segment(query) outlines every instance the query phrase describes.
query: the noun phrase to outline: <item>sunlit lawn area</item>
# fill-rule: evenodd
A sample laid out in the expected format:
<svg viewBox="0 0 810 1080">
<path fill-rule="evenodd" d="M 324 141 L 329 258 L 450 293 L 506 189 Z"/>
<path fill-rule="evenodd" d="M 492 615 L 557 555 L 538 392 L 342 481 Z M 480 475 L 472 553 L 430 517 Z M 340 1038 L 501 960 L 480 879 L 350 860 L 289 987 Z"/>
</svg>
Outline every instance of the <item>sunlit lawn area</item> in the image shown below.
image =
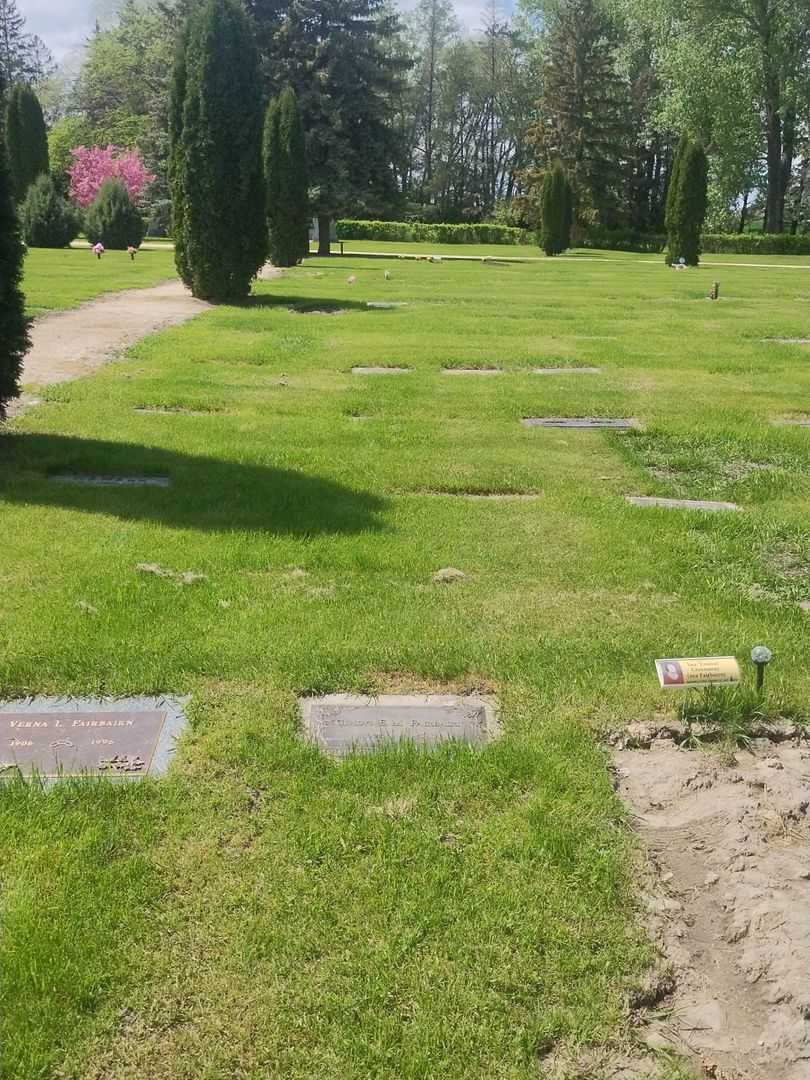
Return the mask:
<svg viewBox="0 0 810 1080">
<path fill-rule="evenodd" d="M 797 602 L 810 596 L 810 430 L 772 423 L 810 410 L 810 348 L 765 339 L 809 337 L 810 271 L 723 267 L 676 273 L 647 256 L 605 255 L 517 265 L 318 259 L 259 286 L 246 307 L 224 307 L 146 341 L 92 378 L 57 387 L 0 438 L 4 554 L 0 608 L 0 686 L 5 697 L 34 693 L 191 693 L 191 725 L 167 779 L 120 788 L 65 783 L 47 794 L 9 784 L 0 803 L 2 1076 L 6 1077 L 282 1078 L 286 1080 L 529 1080 L 552 1045 L 631 1041 L 626 998 L 650 957 L 635 911 L 630 832 L 615 799 L 599 735 L 665 707 L 651 664 L 656 656 L 746 653 L 762 640 L 777 654 L 768 678 L 776 696 L 807 700 L 806 619 Z M 486 688 L 500 699 L 504 737 L 483 751 L 391 752 L 332 764 L 299 739 L 295 703 L 301 693 Z M 30 302 L 93 295 L 95 274 L 169 276 L 171 253 L 143 253 L 136 265 L 67 252 L 60 267 L 32 251 L 27 265 Z M 170 489 L 99 489 L 53 485 L 51 472 L 169 476 Z M 713 515 L 631 507 L 625 493 L 735 500 L 745 512 Z M 627 434 L 523 428 L 527 416 L 635 417 L 642 427 Z M 192 587 L 135 570 L 142 562 L 207 576 Z M 598 366 L 600 375 L 533 375 L 538 366 Z M 353 376 L 353 365 L 404 365 L 406 375 Z M 443 375 L 444 366 L 499 366 L 499 376 Z M 446 587 L 431 579 L 442 566 L 462 569 L 467 579 Z M 366 301 L 400 301 L 398 310 L 366 310 Z M 493 494 L 536 494 L 536 499 L 470 499 Z M 721 301 L 706 299 L 717 278 Z"/>
<path fill-rule="evenodd" d="M 61 250 L 31 249 L 26 256 L 24 286 L 29 313 L 34 316 L 46 314 L 51 311 L 73 308 L 104 293 L 154 285 L 175 275 L 174 255 L 172 250 L 142 250 L 133 263 L 126 252 L 108 251 L 100 261 L 88 250 L 65 249 Z"/>
</svg>

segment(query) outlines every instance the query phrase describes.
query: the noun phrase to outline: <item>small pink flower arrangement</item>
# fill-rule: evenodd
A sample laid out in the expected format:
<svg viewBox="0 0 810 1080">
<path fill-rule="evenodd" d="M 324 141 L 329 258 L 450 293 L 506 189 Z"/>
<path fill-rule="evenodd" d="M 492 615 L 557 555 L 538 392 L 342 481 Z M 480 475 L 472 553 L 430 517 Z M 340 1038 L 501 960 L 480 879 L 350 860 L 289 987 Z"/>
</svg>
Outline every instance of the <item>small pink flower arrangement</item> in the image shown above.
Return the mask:
<svg viewBox="0 0 810 1080">
<path fill-rule="evenodd" d="M 92 251 L 96 256 L 100 260 L 105 252 L 105 247 L 100 241 L 92 247 Z"/>
</svg>

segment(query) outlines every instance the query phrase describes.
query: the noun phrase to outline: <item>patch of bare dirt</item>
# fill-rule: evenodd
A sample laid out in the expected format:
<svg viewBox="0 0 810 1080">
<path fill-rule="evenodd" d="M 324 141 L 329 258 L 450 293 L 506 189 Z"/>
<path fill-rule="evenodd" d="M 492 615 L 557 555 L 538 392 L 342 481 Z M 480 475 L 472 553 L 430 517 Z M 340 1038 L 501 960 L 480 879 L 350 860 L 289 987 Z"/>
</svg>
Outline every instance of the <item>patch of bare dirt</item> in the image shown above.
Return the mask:
<svg viewBox="0 0 810 1080">
<path fill-rule="evenodd" d="M 50 315 L 36 321 L 32 329 L 32 347 L 26 357 L 21 382 L 25 384 L 45 385 L 64 382 L 90 373 L 109 361 L 119 352 L 145 337 L 160 330 L 184 322 L 211 306 L 193 298 L 180 281 L 173 280 L 154 287 L 111 293 L 73 310 Z"/>
<path fill-rule="evenodd" d="M 649 1046 L 688 1056 L 706 1075 L 721 1080 L 808 1080 L 810 1076 L 810 831 L 810 747 L 798 739 L 776 742 L 759 738 L 731 757 L 679 749 L 671 739 L 658 737 L 645 748 L 623 749 L 615 754 L 618 792 L 631 810 L 647 852 L 650 925 L 673 981 L 663 1002 L 644 1022 L 643 1035 Z"/>
</svg>

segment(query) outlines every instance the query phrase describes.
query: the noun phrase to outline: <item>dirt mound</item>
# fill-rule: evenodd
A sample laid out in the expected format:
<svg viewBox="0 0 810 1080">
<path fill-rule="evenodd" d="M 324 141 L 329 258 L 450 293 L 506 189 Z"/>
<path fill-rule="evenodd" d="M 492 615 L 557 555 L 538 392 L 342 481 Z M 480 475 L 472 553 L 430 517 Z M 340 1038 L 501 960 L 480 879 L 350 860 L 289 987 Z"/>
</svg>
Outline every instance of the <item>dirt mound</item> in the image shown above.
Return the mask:
<svg viewBox="0 0 810 1080">
<path fill-rule="evenodd" d="M 651 927 L 673 980 L 668 995 L 645 1025 L 643 1038 L 653 1047 L 671 1049 L 692 1059 L 707 1075 L 722 1080 L 810 1080 L 810 814 L 810 749 L 806 743 L 755 740 L 747 750 L 728 755 L 680 750 L 670 739 L 656 739 L 648 749 L 626 749 L 615 754 L 618 792 L 632 811 L 649 858 L 648 889 Z"/>
</svg>

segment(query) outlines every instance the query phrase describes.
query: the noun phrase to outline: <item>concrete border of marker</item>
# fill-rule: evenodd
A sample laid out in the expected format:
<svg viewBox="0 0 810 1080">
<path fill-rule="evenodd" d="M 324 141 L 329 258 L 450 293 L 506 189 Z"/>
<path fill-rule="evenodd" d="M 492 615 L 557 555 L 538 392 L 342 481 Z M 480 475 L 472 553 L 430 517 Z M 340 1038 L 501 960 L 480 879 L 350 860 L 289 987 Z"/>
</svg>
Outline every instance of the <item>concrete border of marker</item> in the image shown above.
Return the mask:
<svg viewBox="0 0 810 1080">
<path fill-rule="evenodd" d="M 408 742 L 430 749 L 447 742 L 459 741 L 474 748 L 481 748 L 502 735 L 498 704 L 492 697 L 480 695 L 457 695 L 453 694 L 409 695 L 384 694 L 369 696 L 346 694 L 332 694 L 318 697 L 299 698 L 298 705 L 304 738 L 330 757 L 342 759 L 354 752 L 367 753 Z M 400 733 L 392 736 L 382 729 L 358 743 L 348 738 L 341 740 L 333 731 L 342 714 L 349 713 L 348 727 L 357 726 L 357 719 L 352 723 L 351 714 L 368 710 L 371 714 L 388 708 L 392 709 L 392 727 Z M 400 729 L 408 728 L 400 714 L 410 711 L 422 712 L 436 710 L 438 722 L 421 730 L 426 737 L 410 739 Z M 449 732 L 439 734 L 441 712 L 463 714 Z M 418 734 L 420 729 L 417 723 L 410 729 Z M 398 709 L 400 716 L 398 721 L 393 715 Z"/>
</svg>

